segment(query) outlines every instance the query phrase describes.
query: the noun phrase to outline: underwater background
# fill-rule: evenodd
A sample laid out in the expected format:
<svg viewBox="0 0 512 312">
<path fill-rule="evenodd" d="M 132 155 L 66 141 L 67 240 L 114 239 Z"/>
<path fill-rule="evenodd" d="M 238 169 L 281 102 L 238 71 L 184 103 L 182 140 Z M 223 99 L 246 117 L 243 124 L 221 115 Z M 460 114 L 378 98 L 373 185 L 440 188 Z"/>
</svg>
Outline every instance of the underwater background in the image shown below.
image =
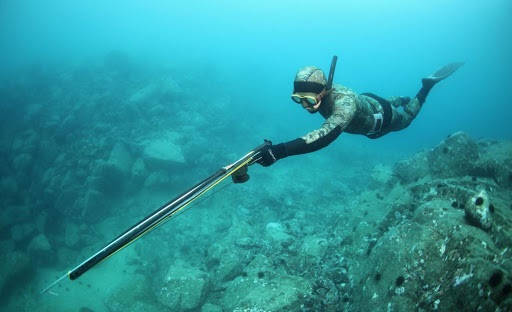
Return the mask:
<svg viewBox="0 0 512 312">
<path fill-rule="evenodd" d="M 0 305 L 4 311 L 394 311 L 468 310 L 512 311 L 511 239 L 512 213 L 512 113 L 509 92 L 512 81 L 512 1 L 478 1 L 146 1 L 3 1 L 0 5 Z M 339 56 L 334 81 L 359 93 L 372 92 L 382 96 L 414 96 L 421 86 L 421 78 L 452 61 L 466 62 L 457 72 L 434 88 L 415 121 L 407 128 L 375 140 L 344 133 L 330 146 L 314 153 L 286 158 L 266 169 L 258 165 L 249 167 L 250 181 L 240 185 L 227 180 L 192 204 L 182 215 L 167 222 L 73 281 L 64 280 L 44 295 L 40 291 L 151 212 L 222 167 L 233 162 L 268 138 L 276 144 L 298 138 L 322 125 L 322 116 L 308 114 L 289 98 L 297 68 L 314 64 L 327 72 L 333 55 Z"/>
</svg>

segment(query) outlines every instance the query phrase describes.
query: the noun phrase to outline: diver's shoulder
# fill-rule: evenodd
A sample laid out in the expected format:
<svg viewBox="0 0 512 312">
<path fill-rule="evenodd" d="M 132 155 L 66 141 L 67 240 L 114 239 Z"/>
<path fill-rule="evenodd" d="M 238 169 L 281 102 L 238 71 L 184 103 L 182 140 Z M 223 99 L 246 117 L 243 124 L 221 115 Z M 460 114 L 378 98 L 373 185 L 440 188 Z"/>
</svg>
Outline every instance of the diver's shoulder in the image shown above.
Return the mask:
<svg viewBox="0 0 512 312">
<path fill-rule="evenodd" d="M 354 102 L 357 96 L 356 92 L 349 88 L 345 86 L 338 84 L 333 84 L 333 87 L 331 95 L 333 98 L 334 102 L 342 101 L 345 102 Z"/>
<path fill-rule="evenodd" d="M 338 84 L 333 84 L 333 93 L 348 95 L 357 95 L 357 93 L 348 87 Z"/>
</svg>

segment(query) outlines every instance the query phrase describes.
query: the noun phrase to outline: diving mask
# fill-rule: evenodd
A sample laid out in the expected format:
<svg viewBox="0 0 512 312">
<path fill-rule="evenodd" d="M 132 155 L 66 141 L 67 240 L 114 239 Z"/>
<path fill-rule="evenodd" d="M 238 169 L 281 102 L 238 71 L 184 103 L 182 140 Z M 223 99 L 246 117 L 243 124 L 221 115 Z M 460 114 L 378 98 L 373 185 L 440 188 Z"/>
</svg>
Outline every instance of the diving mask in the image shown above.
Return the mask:
<svg viewBox="0 0 512 312">
<path fill-rule="evenodd" d="M 291 95 L 291 99 L 295 102 L 299 104 L 300 104 L 304 101 L 306 102 L 308 106 L 313 106 L 317 104 L 318 103 L 317 96 L 315 93 L 305 94 L 301 94 L 295 93 Z"/>
</svg>

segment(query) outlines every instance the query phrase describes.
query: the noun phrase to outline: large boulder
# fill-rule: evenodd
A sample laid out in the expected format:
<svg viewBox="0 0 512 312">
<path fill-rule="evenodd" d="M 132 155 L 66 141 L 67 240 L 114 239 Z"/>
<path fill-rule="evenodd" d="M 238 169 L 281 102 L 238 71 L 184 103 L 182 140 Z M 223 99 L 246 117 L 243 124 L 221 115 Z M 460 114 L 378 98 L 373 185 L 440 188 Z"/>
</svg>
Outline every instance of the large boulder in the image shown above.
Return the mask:
<svg viewBox="0 0 512 312">
<path fill-rule="evenodd" d="M 28 252 L 32 259 L 36 259 L 39 264 L 48 264 L 54 262 L 54 254 L 52 250 L 52 246 L 47 238 L 44 234 L 39 234 L 32 239 L 29 244 L 27 248 Z"/>
<path fill-rule="evenodd" d="M 157 137 L 142 142 L 144 161 L 150 170 L 164 169 L 177 166 L 181 166 L 186 163 L 181 147 L 177 142 L 180 136 L 177 132 L 166 132 Z"/>
<path fill-rule="evenodd" d="M 84 194 L 79 198 L 78 198 L 74 204 L 74 209 L 75 213 L 69 217 L 71 217 L 76 220 L 80 220 L 95 221 L 100 219 L 105 216 L 108 212 L 107 205 L 107 199 L 103 193 L 93 189 L 90 189 Z"/>
<path fill-rule="evenodd" d="M 228 281 L 242 274 L 244 261 L 242 257 L 240 256 L 233 250 L 232 245 L 229 240 L 223 239 L 225 240 L 213 244 L 209 247 L 207 257 L 207 266 L 213 274 L 213 279 L 218 283 Z"/>
<path fill-rule="evenodd" d="M 76 189 L 65 190 L 60 192 L 56 200 L 55 205 L 55 209 L 58 213 L 68 217 L 78 218 L 77 217 L 81 216 L 81 212 L 80 207 L 75 203 L 79 200 L 80 194 Z"/>
<path fill-rule="evenodd" d="M 64 241 L 66 245 L 67 246 L 71 248 L 72 248 L 77 245 L 80 240 L 80 230 L 79 228 L 76 224 L 69 222 L 65 225 Z"/>
<path fill-rule="evenodd" d="M 122 177 L 126 177 L 130 176 L 133 162 L 134 162 L 132 157 L 126 145 L 122 142 L 118 142 L 113 147 L 109 156 L 107 163 L 112 166 L 114 170 L 118 171 L 118 175 Z"/>
<path fill-rule="evenodd" d="M 102 160 L 98 160 L 94 169 L 94 176 L 91 181 L 93 181 L 93 186 L 97 189 L 108 194 L 117 194 L 122 192 L 127 183 L 126 183 L 131 177 L 133 159 L 125 144 L 118 142 L 112 149 L 107 161 Z"/>
<path fill-rule="evenodd" d="M 141 87 L 131 94 L 128 103 L 132 105 L 136 105 L 142 107 L 146 106 L 149 107 L 154 107 L 156 103 L 165 102 L 178 96 L 183 94 L 183 91 L 179 84 L 170 76 L 166 76 L 159 80 L 153 82 Z"/>
<path fill-rule="evenodd" d="M 144 182 L 144 187 L 147 188 L 164 188 L 168 187 L 171 181 L 171 179 L 169 175 L 166 171 L 160 170 L 158 170 L 148 175 Z"/>
<path fill-rule="evenodd" d="M 368 257 L 352 268 L 359 290 L 354 291 L 353 304 L 361 310 L 372 310 L 385 311 L 385 309 L 396 311 L 429 310 L 447 311 L 452 310 L 484 311 L 493 310 L 510 296 L 510 274 L 506 274 L 510 261 L 506 260 L 508 248 L 498 247 L 488 233 L 467 223 L 464 216 L 464 211 L 456 206 L 452 199 L 433 198 L 419 202 L 411 216 L 386 229 L 376 241 Z M 511 307 L 505 303 L 502 307 Z"/>
<path fill-rule="evenodd" d="M 197 309 L 204 303 L 209 286 L 209 280 L 207 274 L 204 272 L 183 262 L 178 262 L 173 265 L 170 268 L 157 285 L 155 294 L 158 301 L 172 311 L 184 311 Z"/>
<path fill-rule="evenodd" d="M 234 279 L 226 284 L 226 290 L 221 301 L 225 309 L 232 311 L 294 311 L 299 310 L 305 299 L 311 292 L 311 287 L 307 281 L 301 277 L 289 275 L 283 272 L 277 272 L 272 266 L 272 260 L 260 254 L 258 254 L 245 269 L 245 274 Z"/>
<path fill-rule="evenodd" d="M 163 311 L 164 309 L 155 299 L 150 290 L 151 286 L 148 281 L 147 278 L 139 274 L 135 274 L 130 277 L 130 280 L 123 284 L 123 287 L 115 290 L 111 294 L 105 301 L 105 305 L 109 312 L 139 312 L 137 311 L 154 312 Z"/>
<path fill-rule="evenodd" d="M 403 160 L 397 162 L 393 167 L 393 176 L 398 179 L 400 183 L 405 184 L 415 182 L 424 177 L 429 175 L 429 167 L 427 153 L 425 152 L 419 152 L 410 158 Z"/>
<path fill-rule="evenodd" d="M 131 176 L 132 186 L 137 187 L 144 183 L 144 181 L 148 175 L 148 170 L 147 172 L 146 166 L 142 158 L 137 158 L 133 164 L 131 170 Z"/>
<path fill-rule="evenodd" d="M 268 240 L 278 248 L 287 247 L 291 245 L 294 241 L 294 237 L 287 233 L 282 224 L 277 222 L 268 222 L 265 227 L 265 235 Z"/>
<path fill-rule="evenodd" d="M 499 185 L 503 187 L 512 187 L 512 142 L 504 141 L 506 142 L 488 141 L 479 141 L 479 146 L 480 156 L 472 173 L 476 177 L 484 177 L 492 179 Z"/>
<path fill-rule="evenodd" d="M 472 140 L 468 135 L 462 132 L 456 132 L 448 137 L 444 140 L 428 154 L 428 159 L 430 171 L 433 176 L 445 178 L 452 177 L 462 177 L 468 175 L 470 175 L 474 168 L 475 164 L 479 157 L 479 152 L 477 143 Z"/>
<path fill-rule="evenodd" d="M 328 242 L 325 238 L 314 236 L 308 236 L 304 238 L 300 251 L 308 263 L 311 263 L 312 265 L 317 264 L 322 260 L 326 253 L 328 246 Z"/>
</svg>

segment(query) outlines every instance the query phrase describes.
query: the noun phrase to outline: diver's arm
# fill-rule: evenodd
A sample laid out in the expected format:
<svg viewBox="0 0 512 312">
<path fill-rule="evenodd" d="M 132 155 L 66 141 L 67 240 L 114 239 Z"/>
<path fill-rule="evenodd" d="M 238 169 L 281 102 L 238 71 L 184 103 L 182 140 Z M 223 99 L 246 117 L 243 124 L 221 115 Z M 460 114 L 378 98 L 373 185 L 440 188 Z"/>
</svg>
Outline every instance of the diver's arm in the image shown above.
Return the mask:
<svg viewBox="0 0 512 312">
<path fill-rule="evenodd" d="M 328 117 L 319 129 L 314 130 L 302 137 L 291 141 L 271 146 L 270 161 L 274 162 L 285 157 L 313 152 L 323 148 L 327 146 L 335 140 L 351 122 L 355 114 L 356 109 L 356 105 L 353 99 L 346 98 L 336 103 L 334 111 L 331 116 Z"/>
<path fill-rule="evenodd" d="M 313 131 L 301 138 L 298 138 L 294 140 L 276 145 L 276 149 L 277 153 L 276 158 L 279 159 L 289 156 L 303 154 L 313 152 L 323 148 L 327 146 L 335 140 L 342 132 L 345 127 L 341 125 L 328 125 L 326 121 L 321 128 Z"/>
</svg>

